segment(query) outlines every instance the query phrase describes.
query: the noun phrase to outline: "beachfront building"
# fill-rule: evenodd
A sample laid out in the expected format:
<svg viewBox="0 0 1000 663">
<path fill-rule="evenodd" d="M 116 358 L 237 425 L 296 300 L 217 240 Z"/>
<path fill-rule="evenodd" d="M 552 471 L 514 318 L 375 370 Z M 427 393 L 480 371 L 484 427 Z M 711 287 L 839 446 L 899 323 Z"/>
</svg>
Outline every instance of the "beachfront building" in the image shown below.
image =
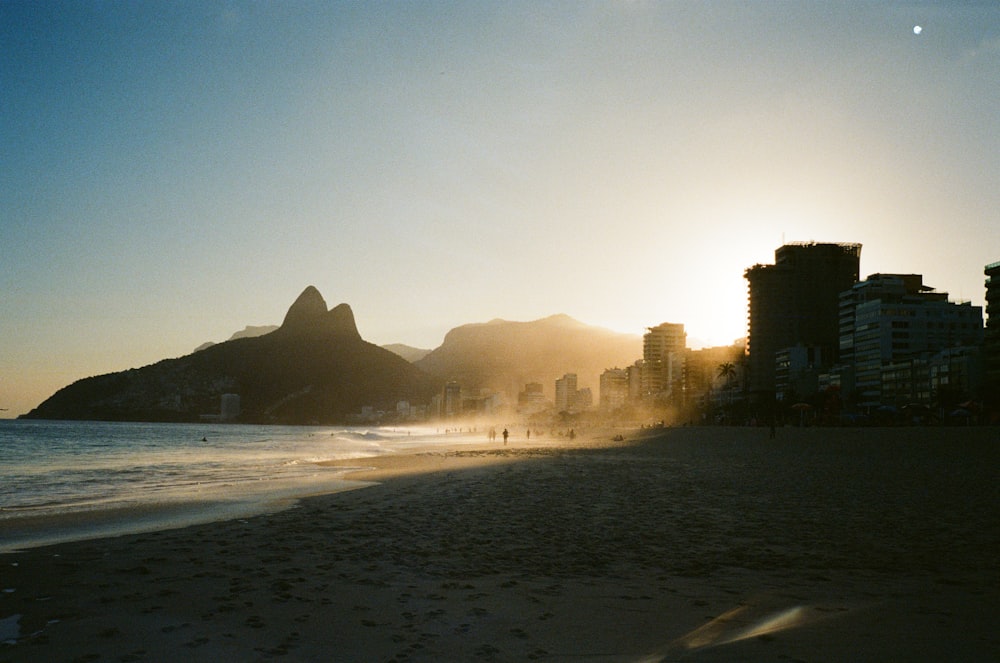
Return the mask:
<svg viewBox="0 0 1000 663">
<path fill-rule="evenodd" d="M 628 403 L 638 403 L 642 397 L 642 381 L 643 359 L 638 359 L 626 369 L 628 373 Z"/>
<path fill-rule="evenodd" d="M 975 389 L 976 371 L 961 367 L 974 362 L 983 338 L 982 308 L 972 306 L 970 302 L 956 303 L 948 300 L 948 294 L 924 285 L 920 274 L 874 274 L 843 292 L 840 297 L 840 339 L 841 359 L 853 365 L 856 404 L 863 410 L 886 406 L 901 406 L 913 403 L 928 404 L 943 392 L 968 391 Z"/>
<path fill-rule="evenodd" d="M 820 375 L 824 372 L 823 368 L 831 363 L 824 355 L 824 347 L 797 345 L 777 350 L 775 368 L 775 399 L 790 404 L 816 394 L 819 390 Z"/>
<path fill-rule="evenodd" d="M 683 373 L 686 345 L 686 334 L 682 323 L 665 323 L 649 328 L 643 338 L 643 358 L 641 378 L 641 390 L 644 398 L 668 399 L 680 397 L 683 393 Z"/>
<path fill-rule="evenodd" d="M 984 271 L 986 278 L 985 284 L 986 292 L 986 308 L 987 320 L 982 348 L 984 372 L 984 400 L 987 408 L 995 420 L 1000 420 L 1000 261 L 986 265 Z"/>
<path fill-rule="evenodd" d="M 419 406 L 412 404 L 406 400 L 401 400 L 396 402 L 395 413 L 395 421 L 418 421 L 426 418 L 427 413 L 426 406 Z"/>
<path fill-rule="evenodd" d="M 577 385 L 577 375 L 574 373 L 568 373 L 555 381 L 555 404 L 556 412 L 567 412 L 576 407 Z"/>
<path fill-rule="evenodd" d="M 599 396 L 600 410 L 604 413 L 612 413 L 623 409 L 628 401 L 629 389 L 629 370 L 618 368 L 607 369 L 601 374 L 599 382 Z"/>
<path fill-rule="evenodd" d="M 485 388 L 479 391 L 478 397 L 470 399 L 467 398 L 463 400 L 465 412 L 488 417 L 500 415 L 502 413 L 504 402 L 502 394 Z"/>
<path fill-rule="evenodd" d="M 967 405 L 971 396 L 982 382 L 980 348 L 971 346 L 960 346 L 943 350 L 931 356 L 918 356 L 890 362 L 882 368 L 880 407 L 901 408 L 920 406 L 926 411 L 933 407 L 942 419 L 969 416 L 972 412 L 962 412 L 962 405 Z"/>
<path fill-rule="evenodd" d="M 689 402 L 695 404 L 704 411 L 709 408 L 729 408 L 741 402 L 745 380 L 745 339 L 741 339 L 728 346 L 720 346 L 686 351 L 684 370 L 684 390 Z M 723 365 L 729 365 L 730 369 L 722 370 Z"/>
<path fill-rule="evenodd" d="M 461 388 L 459 383 L 455 381 L 450 381 L 445 384 L 442 394 L 440 416 L 444 418 L 456 417 L 461 415 L 463 406 Z"/>
<path fill-rule="evenodd" d="M 747 344 L 750 394 L 757 403 L 766 404 L 774 399 L 777 353 L 783 349 L 801 345 L 820 349 L 824 359 L 835 360 L 838 348 L 839 294 L 857 282 L 859 275 L 861 243 L 810 243 L 787 243 L 775 250 L 775 264 L 759 264 L 747 269 L 744 274 L 748 282 L 748 337 Z"/>
<path fill-rule="evenodd" d="M 548 405 L 543 392 L 543 386 L 541 383 L 533 382 L 525 384 L 524 390 L 518 393 L 518 413 L 528 415 L 544 411 Z"/>
</svg>

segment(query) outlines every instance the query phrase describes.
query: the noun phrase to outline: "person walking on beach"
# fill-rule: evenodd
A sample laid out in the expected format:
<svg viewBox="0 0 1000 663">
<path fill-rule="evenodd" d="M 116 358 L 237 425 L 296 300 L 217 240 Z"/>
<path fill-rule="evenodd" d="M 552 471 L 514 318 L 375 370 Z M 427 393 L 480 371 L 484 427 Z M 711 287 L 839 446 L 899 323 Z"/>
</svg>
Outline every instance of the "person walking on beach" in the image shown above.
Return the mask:
<svg viewBox="0 0 1000 663">
<path fill-rule="evenodd" d="M 502 434 L 504 441 L 504 445 L 506 446 L 508 442 L 508 438 L 509 434 L 508 430 L 505 428 L 502 433 Z"/>
</svg>

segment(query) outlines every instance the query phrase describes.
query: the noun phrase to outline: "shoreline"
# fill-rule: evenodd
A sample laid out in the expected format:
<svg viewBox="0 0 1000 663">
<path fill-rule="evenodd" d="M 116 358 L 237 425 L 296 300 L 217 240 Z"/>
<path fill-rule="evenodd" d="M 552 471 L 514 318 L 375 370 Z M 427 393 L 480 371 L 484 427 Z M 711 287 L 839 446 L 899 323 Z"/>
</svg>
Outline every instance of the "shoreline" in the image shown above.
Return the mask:
<svg viewBox="0 0 1000 663">
<path fill-rule="evenodd" d="M 0 530 L 3 534 L 0 544 L 0 562 L 5 555 L 48 546 L 177 529 L 274 513 L 289 508 L 302 499 L 366 487 L 368 482 L 348 480 L 340 476 L 322 480 L 298 483 L 241 498 L 226 498 L 176 499 L 151 503 L 102 505 L 51 514 L 32 515 L 13 512 L 0 516 Z"/>
<path fill-rule="evenodd" d="M 368 477 L 388 477 L 404 473 L 416 473 L 427 464 L 425 457 L 441 453 L 502 448 L 498 443 L 469 442 L 474 433 L 455 433 L 452 440 L 419 443 L 391 453 L 316 462 L 316 468 L 326 468 L 318 474 L 291 479 L 274 479 L 264 482 L 246 482 L 244 493 L 235 493 L 230 489 L 201 489 L 180 494 L 166 494 L 161 500 L 132 503 L 92 504 L 56 512 L 28 509 L 0 510 L 0 555 L 65 543 L 154 532 L 257 516 L 292 508 L 302 499 L 368 487 L 374 479 Z M 554 437 L 547 440 L 543 437 L 533 442 L 526 440 L 516 441 L 506 448 L 539 447 L 568 444 L 570 440 Z"/>
<path fill-rule="evenodd" d="M 384 457 L 358 477 L 380 480 L 363 490 L 311 497 L 282 512 L 179 529 L 38 548 L 1 557 L 0 660 L 217 660 L 469 661 L 808 660 L 996 660 L 1000 641 L 994 627 L 1000 579 L 994 560 L 1000 520 L 1000 493 L 993 481 L 1000 443 L 998 429 L 784 429 L 770 442 L 765 429 L 675 428 L 640 431 L 622 441 L 577 439 L 578 444 L 486 445 Z"/>
</svg>

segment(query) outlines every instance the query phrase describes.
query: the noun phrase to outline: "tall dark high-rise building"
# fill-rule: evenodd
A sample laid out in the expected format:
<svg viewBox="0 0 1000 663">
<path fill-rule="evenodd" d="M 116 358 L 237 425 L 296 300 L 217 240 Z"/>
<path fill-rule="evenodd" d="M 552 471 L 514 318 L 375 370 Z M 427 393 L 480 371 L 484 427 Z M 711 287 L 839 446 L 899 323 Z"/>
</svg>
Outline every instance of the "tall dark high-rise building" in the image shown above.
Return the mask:
<svg viewBox="0 0 1000 663">
<path fill-rule="evenodd" d="M 985 282 L 986 292 L 986 308 L 987 320 L 983 344 L 983 360 L 985 371 L 984 387 L 986 403 L 993 416 L 1000 418 L 1000 261 L 989 264 L 985 267 L 984 272 L 987 278 Z"/>
<path fill-rule="evenodd" d="M 861 243 L 790 243 L 775 250 L 775 263 L 771 265 L 758 264 L 747 269 L 744 275 L 748 282 L 748 349 L 749 390 L 755 399 L 762 401 L 772 398 L 775 388 L 775 359 L 777 351 L 797 345 L 819 348 L 823 356 L 836 360 L 839 343 L 839 294 L 852 287 L 859 279 Z"/>
</svg>

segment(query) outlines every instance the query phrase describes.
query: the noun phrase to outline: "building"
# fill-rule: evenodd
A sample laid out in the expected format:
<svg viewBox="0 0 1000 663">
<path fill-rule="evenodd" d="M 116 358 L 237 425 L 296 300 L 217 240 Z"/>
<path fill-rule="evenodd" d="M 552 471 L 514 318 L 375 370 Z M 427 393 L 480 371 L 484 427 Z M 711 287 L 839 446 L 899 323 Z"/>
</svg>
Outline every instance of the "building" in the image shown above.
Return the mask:
<svg viewBox="0 0 1000 663">
<path fill-rule="evenodd" d="M 501 394 L 487 389 L 481 389 L 476 397 L 467 395 L 462 398 L 462 411 L 465 416 L 479 416 L 492 417 L 501 414 L 503 407 L 503 398 Z"/>
<path fill-rule="evenodd" d="M 935 405 L 942 409 L 944 414 L 949 414 L 955 409 L 959 409 L 970 400 L 969 396 L 981 395 L 984 376 L 981 347 L 960 346 L 945 349 L 931 357 L 928 362 L 929 376 L 929 389 L 935 400 Z"/>
<path fill-rule="evenodd" d="M 626 369 L 628 373 L 628 402 L 634 404 L 640 402 L 642 398 L 642 383 L 643 363 L 643 359 L 639 359 Z"/>
<path fill-rule="evenodd" d="M 599 396 L 600 410 L 605 413 L 612 413 L 624 408 L 628 401 L 629 391 L 629 369 L 614 368 L 607 369 L 601 374 L 599 384 Z"/>
<path fill-rule="evenodd" d="M 456 417 L 462 414 L 462 410 L 463 406 L 461 388 L 458 382 L 454 381 L 450 381 L 445 384 L 441 401 L 441 416 L 445 418 Z"/>
<path fill-rule="evenodd" d="M 574 408 L 576 404 L 577 384 L 577 375 L 574 373 L 567 373 L 561 378 L 556 380 L 555 385 L 555 404 L 556 412 L 564 412 L 569 411 Z"/>
<path fill-rule="evenodd" d="M 937 392 L 932 385 L 932 364 L 938 362 L 938 372 L 950 373 L 951 359 L 934 358 L 944 351 L 961 347 L 976 348 L 983 340 L 982 308 L 948 301 L 948 294 L 924 285 L 920 274 L 874 274 L 843 292 L 840 298 L 840 358 L 854 365 L 855 403 L 863 410 L 885 405 L 901 406 L 913 403 L 929 404 Z M 966 379 L 959 383 L 947 379 L 948 389 L 973 389 L 972 374 L 965 370 Z M 958 353 L 967 358 L 969 353 Z"/>
<path fill-rule="evenodd" d="M 685 393 L 690 401 L 696 402 L 703 407 L 729 405 L 741 399 L 745 368 L 745 338 L 729 346 L 721 346 L 687 351 L 684 366 Z M 731 371 L 724 373 L 721 368 L 725 365 L 731 366 Z"/>
<path fill-rule="evenodd" d="M 794 401 L 818 393 L 822 367 L 829 366 L 831 362 L 824 358 L 823 347 L 798 345 L 780 349 L 776 354 L 775 371 L 775 398 L 779 401 Z"/>
<path fill-rule="evenodd" d="M 671 323 L 663 323 L 655 327 L 650 327 L 643 338 L 643 359 L 641 375 L 641 389 L 644 398 L 659 398 L 677 396 L 683 393 L 683 371 L 686 347 L 686 335 L 683 324 Z"/>
<path fill-rule="evenodd" d="M 545 410 L 547 406 L 543 391 L 543 386 L 541 383 L 533 382 L 525 384 L 524 390 L 518 393 L 518 412 L 522 414 L 533 414 Z"/>
<path fill-rule="evenodd" d="M 777 354 L 780 350 L 798 345 L 819 348 L 824 357 L 836 359 L 839 343 L 839 295 L 858 281 L 861 245 L 854 243 L 793 243 L 784 245 L 775 251 L 775 263 L 770 265 L 759 264 L 747 269 L 744 274 L 748 282 L 748 338 L 747 342 L 749 391 L 757 402 L 769 402 L 774 398 Z"/>
<path fill-rule="evenodd" d="M 989 264 L 985 268 L 986 306 L 987 320 L 982 350 L 984 373 L 984 401 L 995 420 L 1000 419 L 1000 261 Z"/>
</svg>

